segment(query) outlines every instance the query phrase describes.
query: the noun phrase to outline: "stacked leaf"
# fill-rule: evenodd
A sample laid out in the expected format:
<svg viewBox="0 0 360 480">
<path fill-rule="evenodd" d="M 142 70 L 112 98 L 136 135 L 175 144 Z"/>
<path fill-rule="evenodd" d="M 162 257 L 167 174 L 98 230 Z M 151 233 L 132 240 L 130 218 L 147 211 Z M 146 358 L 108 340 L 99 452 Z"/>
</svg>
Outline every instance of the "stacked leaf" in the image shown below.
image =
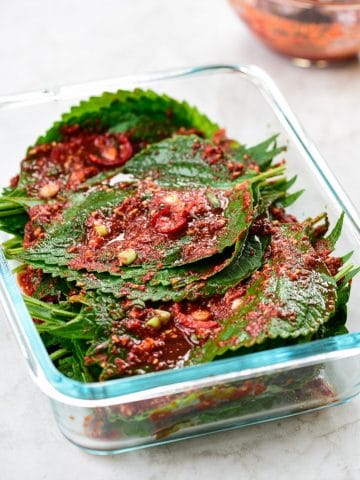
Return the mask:
<svg viewBox="0 0 360 480">
<path fill-rule="evenodd" d="M 331 255 L 341 231 L 343 216 L 327 238 L 328 221 L 325 214 L 301 223 L 283 210 L 300 197 L 301 192 L 288 193 L 296 179 L 286 179 L 284 162 L 272 166 L 272 159 L 283 150 L 273 137 L 250 149 L 228 138 L 218 127 L 195 109 L 167 97 L 137 90 L 104 95 L 82 103 L 63 116 L 29 151 L 22 165 L 19 180 L 6 190 L 0 202 L 1 228 L 16 235 L 3 244 L 7 257 L 22 262 L 17 269 L 25 300 L 53 360 L 62 372 L 75 379 L 93 381 L 200 363 L 226 355 L 310 340 L 343 332 L 351 279 L 358 270 Z"/>
<path fill-rule="evenodd" d="M 92 171 L 69 190 L 78 190 L 99 182 L 114 175 L 119 171 L 118 164 L 122 157 L 128 159 L 135 152 L 147 145 L 170 136 L 177 131 L 195 131 L 202 136 L 209 138 L 218 130 L 218 126 L 185 102 L 179 102 L 165 95 L 160 96 L 151 91 L 137 90 L 131 92 L 121 90 L 115 93 L 105 93 L 99 97 L 93 97 L 72 108 L 42 136 L 38 138 L 34 146 L 30 147 L 25 158 L 22 162 L 19 176 L 14 178 L 10 187 L 5 189 L 0 200 L 0 227 L 5 231 L 12 233 L 20 233 L 27 219 L 25 209 L 50 198 L 54 199 L 66 193 L 68 180 L 74 172 L 74 165 L 70 164 L 69 169 L 63 166 L 70 162 L 68 157 L 59 162 L 63 145 L 72 141 L 76 144 L 83 143 L 84 131 L 87 136 L 97 134 L 103 139 L 107 134 L 111 146 L 116 148 L 115 156 L 110 155 L 100 156 L 100 161 L 92 161 L 87 157 L 81 170 L 87 169 Z M 65 185 L 49 197 L 41 197 L 41 187 L 50 182 L 56 182 L 60 177 L 65 177 Z M 39 176 L 44 166 L 37 164 L 44 160 L 51 168 L 47 169 L 46 182 L 39 186 Z M 122 151 L 124 146 L 129 147 L 127 152 Z"/>
</svg>

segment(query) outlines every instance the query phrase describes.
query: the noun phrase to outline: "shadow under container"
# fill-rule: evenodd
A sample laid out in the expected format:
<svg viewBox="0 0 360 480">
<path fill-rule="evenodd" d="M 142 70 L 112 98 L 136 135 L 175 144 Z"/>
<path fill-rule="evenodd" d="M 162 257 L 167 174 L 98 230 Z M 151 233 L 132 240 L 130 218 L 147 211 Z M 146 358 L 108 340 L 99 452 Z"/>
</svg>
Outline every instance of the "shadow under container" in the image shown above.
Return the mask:
<svg viewBox="0 0 360 480">
<path fill-rule="evenodd" d="M 293 58 L 298 66 L 309 66 L 304 60 L 309 60 L 320 66 L 324 66 L 328 63 L 350 60 L 357 58 L 360 53 L 360 0 L 341 1 L 331 0 L 326 1 L 312 0 L 229 0 L 236 13 L 266 45 L 282 54 Z"/>
<path fill-rule="evenodd" d="M 349 306 L 349 328 L 352 333 L 322 340 L 219 360 L 197 366 L 142 375 L 99 383 L 80 383 L 62 375 L 52 363 L 23 302 L 20 291 L 3 255 L 0 260 L 1 300 L 35 383 L 50 399 L 58 426 L 66 438 L 87 452 L 101 454 L 111 454 L 197 436 L 288 416 L 346 402 L 360 392 L 360 332 L 360 316 L 359 279 L 355 278 Z M 86 97 L 121 88 L 148 87 L 160 93 L 165 93 L 193 104 L 227 129 L 229 136 L 253 145 L 275 132 L 279 133 L 279 142 L 288 146 L 286 156 L 289 176 L 298 175 L 298 187 L 306 189 L 301 200 L 290 209 L 300 219 L 315 215 L 326 209 L 333 224 L 343 210 L 346 216 L 343 235 L 337 248 L 339 256 L 354 250 L 353 262 L 360 265 L 359 224 L 357 213 L 316 149 L 305 135 L 281 94 L 270 78 L 255 66 L 219 65 L 114 79 L 4 97 L 0 97 L 0 131 L 4 133 L 2 152 L 8 159 L 6 177 L 17 172 L 18 162 L 29 144 L 71 105 Z M 13 134 L 16 124 L 16 142 Z"/>
</svg>

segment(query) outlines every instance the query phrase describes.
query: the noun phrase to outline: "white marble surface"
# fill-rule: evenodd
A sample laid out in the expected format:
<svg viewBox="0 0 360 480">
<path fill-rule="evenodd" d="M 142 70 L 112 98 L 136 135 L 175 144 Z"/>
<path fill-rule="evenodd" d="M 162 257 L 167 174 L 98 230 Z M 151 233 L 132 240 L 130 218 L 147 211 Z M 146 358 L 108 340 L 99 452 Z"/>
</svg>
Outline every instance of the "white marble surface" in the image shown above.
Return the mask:
<svg viewBox="0 0 360 480">
<path fill-rule="evenodd" d="M 253 38 L 232 14 L 225 0 L 182 0 L 178 2 L 166 0 L 64 0 L 60 2 L 35 0 L 31 2 L 13 0 L 0 2 L 0 93 L 4 93 L 170 67 L 219 62 L 256 63 L 268 70 L 283 90 L 292 106 L 358 207 L 360 203 L 359 179 L 360 143 L 360 65 L 328 70 L 298 70 L 285 60 L 268 51 Z M 346 405 L 324 411 L 176 444 L 108 458 L 88 456 L 63 439 L 56 427 L 47 401 L 30 380 L 10 329 L 1 315 L 0 351 L 1 355 L 0 382 L 0 476 L 1 480 L 120 479 L 176 479 L 200 477 L 210 480 L 220 478 L 240 478 L 252 480 L 284 479 L 331 480 L 354 480 L 360 478 L 360 398 Z"/>
</svg>

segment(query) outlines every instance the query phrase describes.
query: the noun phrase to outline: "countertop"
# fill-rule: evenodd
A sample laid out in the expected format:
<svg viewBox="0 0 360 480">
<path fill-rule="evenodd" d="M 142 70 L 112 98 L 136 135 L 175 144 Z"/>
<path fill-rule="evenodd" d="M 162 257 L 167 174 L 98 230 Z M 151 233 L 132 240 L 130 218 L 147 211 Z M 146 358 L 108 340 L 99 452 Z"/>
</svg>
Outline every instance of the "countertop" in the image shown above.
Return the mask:
<svg viewBox="0 0 360 480">
<path fill-rule="evenodd" d="M 0 94 L 172 67 L 211 63 L 255 63 L 266 69 L 277 82 L 301 121 L 356 205 L 360 206 L 359 173 L 360 131 L 360 65 L 355 63 L 341 68 L 303 70 L 264 48 L 235 17 L 225 0 L 184 0 L 177 2 L 162 0 L 64 0 L 60 2 L 11 0 L 0 4 Z M 123 479 L 176 479 L 200 477 L 209 480 L 220 478 L 264 479 L 353 480 L 360 478 L 360 397 L 346 405 L 314 413 L 175 444 L 112 457 L 95 457 L 83 453 L 64 439 L 57 429 L 47 400 L 32 383 L 4 315 L 0 319 L 1 384 L 0 391 L 0 476 L 2 480 Z"/>
</svg>

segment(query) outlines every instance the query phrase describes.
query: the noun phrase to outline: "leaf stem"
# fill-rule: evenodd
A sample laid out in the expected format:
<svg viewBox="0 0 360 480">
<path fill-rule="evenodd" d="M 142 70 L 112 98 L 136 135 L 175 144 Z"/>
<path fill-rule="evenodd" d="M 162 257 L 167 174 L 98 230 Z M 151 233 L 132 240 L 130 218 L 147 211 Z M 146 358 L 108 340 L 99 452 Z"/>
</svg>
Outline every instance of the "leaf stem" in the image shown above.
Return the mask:
<svg viewBox="0 0 360 480">
<path fill-rule="evenodd" d="M 351 264 L 349 264 L 343 268 L 333 277 L 335 280 L 337 282 L 346 276 L 354 267 L 354 265 L 350 263 Z"/>
<path fill-rule="evenodd" d="M 12 269 L 12 273 L 15 274 L 17 274 L 25 270 L 27 266 L 27 264 L 21 264 Z"/>
<path fill-rule="evenodd" d="M 67 349 L 63 348 L 62 348 L 55 351 L 49 355 L 51 360 L 54 361 L 55 361 L 62 357 L 68 353 L 69 353 Z"/>
<path fill-rule="evenodd" d="M 4 249 L 8 249 L 13 247 L 14 246 L 18 245 L 22 245 L 22 240 L 20 237 L 16 236 L 13 237 L 5 241 L 2 245 Z"/>
<path fill-rule="evenodd" d="M 41 308 L 49 312 L 53 315 L 55 316 L 57 315 L 61 317 L 69 318 L 73 319 L 74 318 L 78 315 L 78 312 L 72 312 L 60 309 L 55 306 L 55 305 L 44 302 L 41 301 L 33 297 L 31 297 L 27 295 L 23 295 L 23 300 L 24 298 L 25 303 L 29 308 L 34 307 Z"/>
<path fill-rule="evenodd" d="M 306 222 L 308 223 L 312 226 L 317 224 L 318 223 L 322 220 L 325 219 L 327 219 L 327 214 L 328 213 L 324 212 L 313 218 L 311 218 Z"/>
<path fill-rule="evenodd" d="M 23 207 L 13 207 L 11 208 L 7 208 L 3 210 L 0 207 L 0 218 L 2 217 L 6 217 L 12 215 L 22 214 L 25 211 Z"/>
<path fill-rule="evenodd" d="M 279 167 L 271 168 L 264 172 L 253 177 L 249 179 L 252 184 L 266 179 L 275 177 L 280 175 L 284 173 L 286 169 L 285 165 L 280 165 Z"/>
<path fill-rule="evenodd" d="M 287 181 L 287 179 L 285 175 L 281 176 L 280 176 L 270 184 L 266 180 L 259 183 L 259 186 L 260 188 L 264 186 L 275 186 L 284 183 L 288 182 Z"/>
<path fill-rule="evenodd" d="M 9 256 L 15 256 L 24 252 L 24 247 L 20 247 L 16 248 L 10 248 L 6 249 L 6 255 Z"/>
<path fill-rule="evenodd" d="M 9 199 L 4 197 L 0 197 L 0 210 L 6 210 L 16 208 L 20 207 L 19 206 L 19 205 L 16 201 L 12 201 Z"/>
</svg>

